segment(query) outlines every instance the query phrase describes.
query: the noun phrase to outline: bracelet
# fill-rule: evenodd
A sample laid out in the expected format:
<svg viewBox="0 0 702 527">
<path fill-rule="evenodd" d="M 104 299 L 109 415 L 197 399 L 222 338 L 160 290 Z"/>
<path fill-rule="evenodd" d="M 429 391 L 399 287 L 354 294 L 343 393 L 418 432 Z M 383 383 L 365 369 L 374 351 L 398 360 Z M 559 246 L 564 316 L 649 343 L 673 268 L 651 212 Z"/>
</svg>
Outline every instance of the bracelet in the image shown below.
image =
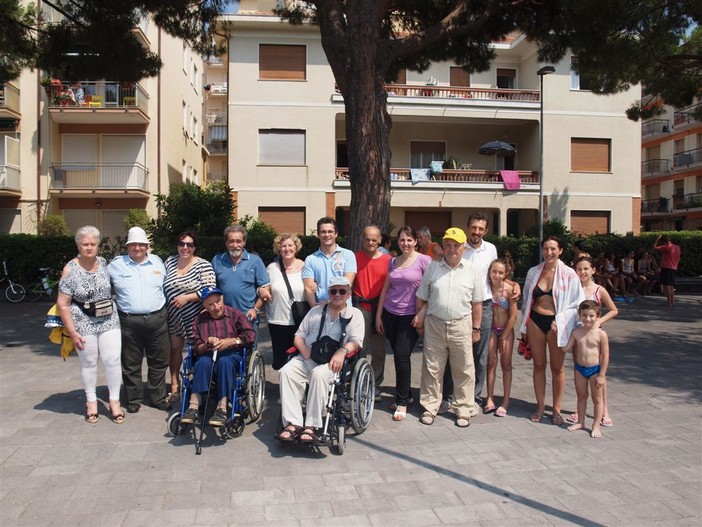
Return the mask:
<svg viewBox="0 0 702 527">
<path fill-rule="evenodd" d="M 343 347 L 339 348 L 345 350 L 346 354 L 347 355 L 348 355 L 352 352 L 345 346 L 341 346 Z"/>
<path fill-rule="evenodd" d="M 472 328 L 473 332 L 480 332 L 481 330 L 481 328 L 479 327 L 474 327 Z"/>
</svg>

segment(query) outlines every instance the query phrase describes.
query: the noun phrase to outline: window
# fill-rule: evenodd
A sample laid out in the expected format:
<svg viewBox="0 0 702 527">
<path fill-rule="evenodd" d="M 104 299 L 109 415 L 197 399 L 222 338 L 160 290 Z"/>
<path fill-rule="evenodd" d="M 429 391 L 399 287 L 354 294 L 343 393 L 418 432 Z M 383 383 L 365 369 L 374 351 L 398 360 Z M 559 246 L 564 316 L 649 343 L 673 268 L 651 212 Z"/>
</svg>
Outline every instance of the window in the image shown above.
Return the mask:
<svg viewBox="0 0 702 527">
<path fill-rule="evenodd" d="M 450 86 L 459 87 L 470 87 L 470 75 L 464 68 L 452 66 L 450 69 Z"/>
<path fill-rule="evenodd" d="M 302 45 L 283 45 L 259 44 L 259 79 L 264 80 L 306 80 L 306 47 Z"/>
<path fill-rule="evenodd" d="M 570 78 L 571 90 L 589 91 L 593 91 L 595 84 L 594 79 L 585 72 L 580 71 L 576 71 L 577 66 L 578 66 L 576 57 L 571 57 L 571 63 Z"/>
<path fill-rule="evenodd" d="M 198 122 L 197 118 L 193 115 L 192 132 L 192 140 L 196 143 L 198 143 L 198 134 L 199 136 L 198 129 Z"/>
<path fill-rule="evenodd" d="M 407 71 L 406 69 L 402 69 L 398 71 L 396 76 L 393 82 L 396 84 L 400 84 L 402 85 L 407 84 L 406 75 Z"/>
<path fill-rule="evenodd" d="M 303 130 L 285 129 L 263 129 L 259 131 L 259 164 L 284 165 L 304 165 L 306 162 L 306 132 Z"/>
<path fill-rule="evenodd" d="M 446 159 L 446 143 L 442 141 L 410 141 L 410 168 L 429 168 L 432 161 L 441 161 Z"/>
<path fill-rule="evenodd" d="M 192 84 L 194 88 L 196 93 L 198 93 L 198 70 L 197 66 L 193 63 L 193 75 L 191 80 L 191 84 Z"/>
<path fill-rule="evenodd" d="M 605 234 L 610 232 L 610 211 L 571 211 L 571 223 L 570 228 L 572 232 L 586 235 Z"/>
<path fill-rule="evenodd" d="M 506 89 L 516 89 L 516 69 L 509 69 L 497 68 L 497 88 Z"/>
<path fill-rule="evenodd" d="M 187 106 L 185 102 L 183 100 L 182 102 L 182 127 L 184 132 L 187 132 L 188 118 Z"/>
<path fill-rule="evenodd" d="M 279 233 L 286 232 L 300 234 L 305 234 L 305 207 L 258 207 L 258 213 L 259 219 L 272 227 Z"/>
<path fill-rule="evenodd" d="M 673 183 L 674 187 L 673 191 L 673 195 L 677 197 L 682 197 L 684 194 L 684 180 L 680 179 L 681 180 L 675 180 Z"/>
<path fill-rule="evenodd" d="M 611 172 L 611 139 L 582 138 L 571 138 L 571 171 L 576 172 Z"/>
</svg>

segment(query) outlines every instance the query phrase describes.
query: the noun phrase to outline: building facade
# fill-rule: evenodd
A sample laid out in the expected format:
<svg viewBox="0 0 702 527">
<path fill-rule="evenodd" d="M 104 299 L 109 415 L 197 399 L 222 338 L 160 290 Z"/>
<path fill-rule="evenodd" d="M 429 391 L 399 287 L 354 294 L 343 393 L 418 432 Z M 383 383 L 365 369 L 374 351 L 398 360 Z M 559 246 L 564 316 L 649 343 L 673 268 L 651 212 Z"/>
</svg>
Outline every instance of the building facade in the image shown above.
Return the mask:
<svg viewBox="0 0 702 527">
<path fill-rule="evenodd" d="M 388 110 L 394 122 L 390 137 L 392 156 L 391 180 L 392 196 L 391 221 L 394 225 L 427 225 L 437 233 L 451 225 L 462 225 L 475 209 L 490 212 L 492 233 L 520 236 L 538 223 L 539 195 L 543 190 L 545 219 L 558 220 L 578 233 L 637 232 L 640 224 L 640 125 L 628 120 L 623 112 L 639 95 L 639 89 L 603 98 L 588 91 L 571 69 L 571 56 L 555 66 L 555 73 L 544 77 L 542 94 L 536 48 L 521 35 L 495 44 L 496 58 L 488 72 L 470 73 L 449 63 L 436 63 L 423 73 L 405 71 L 388 86 Z M 337 216 L 343 231 L 350 204 L 343 97 L 336 91 L 334 78 L 322 48 L 318 28 L 309 25 L 291 26 L 271 13 L 274 1 L 241 1 L 237 13 L 224 16 L 229 31 L 228 82 L 228 180 L 235 192 L 239 215 L 249 214 L 263 219 L 278 229 L 309 233 L 320 216 Z M 506 142 L 518 151 L 514 157 L 484 156 L 477 149 L 491 139 Z M 428 171 L 434 161 L 448 161 L 440 173 Z M 544 141 L 543 171 L 540 166 L 540 123 Z M 519 189 L 505 183 L 517 177 Z"/>
</svg>

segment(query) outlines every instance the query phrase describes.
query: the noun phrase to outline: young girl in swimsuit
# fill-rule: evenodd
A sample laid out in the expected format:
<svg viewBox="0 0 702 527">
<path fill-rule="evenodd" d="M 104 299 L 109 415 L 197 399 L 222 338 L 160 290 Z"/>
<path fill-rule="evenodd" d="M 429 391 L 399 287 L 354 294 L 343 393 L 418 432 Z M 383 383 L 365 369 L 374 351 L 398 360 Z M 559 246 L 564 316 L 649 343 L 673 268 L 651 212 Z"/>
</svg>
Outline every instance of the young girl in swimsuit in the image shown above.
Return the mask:
<svg viewBox="0 0 702 527">
<path fill-rule="evenodd" d="M 513 287 L 506 280 L 510 267 L 504 259 L 497 259 L 492 262 L 488 270 L 488 275 L 492 292 L 492 304 L 493 312 L 488 354 L 487 377 L 487 399 L 482 413 L 486 414 L 494 412 L 496 417 L 503 417 L 507 415 L 509 404 L 512 379 L 512 352 L 514 344 L 514 326 L 517 315 L 517 301 L 512 297 Z M 496 408 L 494 401 L 494 391 L 496 379 L 497 357 L 499 353 L 503 380 L 503 397 L 501 406 Z"/>
<path fill-rule="evenodd" d="M 575 263 L 575 269 L 580 280 L 584 295 L 586 300 L 592 300 L 606 308 L 606 314 L 597 318 L 597 322 L 599 328 L 606 322 L 615 318 L 618 314 L 618 310 L 609 293 L 606 288 L 597 284 L 593 278 L 595 271 L 593 260 L 589 257 L 579 257 Z M 607 402 L 607 388 L 605 383 L 603 389 L 603 416 L 601 420 L 601 425 L 606 427 L 614 425 L 610 417 Z M 576 412 L 567 417 L 567 420 L 574 423 L 578 421 L 578 413 Z"/>
</svg>

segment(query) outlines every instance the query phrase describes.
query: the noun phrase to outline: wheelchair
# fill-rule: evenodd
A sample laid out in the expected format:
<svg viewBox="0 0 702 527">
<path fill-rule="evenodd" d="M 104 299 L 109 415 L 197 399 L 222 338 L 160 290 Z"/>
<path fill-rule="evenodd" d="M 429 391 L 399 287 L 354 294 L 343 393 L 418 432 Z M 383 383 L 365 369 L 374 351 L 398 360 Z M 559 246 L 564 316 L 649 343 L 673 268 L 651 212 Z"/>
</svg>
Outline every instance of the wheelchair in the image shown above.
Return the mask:
<svg viewBox="0 0 702 527">
<path fill-rule="evenodd" d="M 247 423 L 252 423 L 258 420 L 262 414 L 265 397 L 265 368 L 263 359 L 259 351 L 246 348 L 240 351 L 241 357 L 237 365 L 238 374 L 233 384 L 233 391 L 228 397 L 228 419 L 221 429 L 222 436 L 231 439 L 242 435 Z M 194 344 L 188 344 L 188 356 L 184 359 L 180 374 L 180 410 L 168 417 L 168 431 L 173 437 L 177 437 L 185 433 L 191 425 L 181 422 L 181 418 L 188 409 L 191 395 L 195 369 L 195 348 Z M 202 435 L 205 424 L 216 408 L 217 399 L 216 380 L 211 377 L 207 394 L 203 399 L 200 409 L 200 438 L 196 440 L 196 454 L 201 454 L 201 443 Z"/>
<path fill-rule="evenodd" d="M 374 410 L 375 378 L 370 362 L 365 358 L 360 356 L 362 350 L 358 349 L 352 356 L 345 358 L 341 371 L 334 376 L 330 383 L 326 406 L 326 415 L 323 420 L 323 426 L 315 444 L 320 445 L 327 445 L 339 455 L 344 455 L 347 431 L 350 426 L 358 436 L 362 434 L 370 424 Z M 279 415 L 276 436 L 283 430 L 282 409 Z M 291 359 L 297 352 L 294 347 L 288 350 Z"/>
</svg>

